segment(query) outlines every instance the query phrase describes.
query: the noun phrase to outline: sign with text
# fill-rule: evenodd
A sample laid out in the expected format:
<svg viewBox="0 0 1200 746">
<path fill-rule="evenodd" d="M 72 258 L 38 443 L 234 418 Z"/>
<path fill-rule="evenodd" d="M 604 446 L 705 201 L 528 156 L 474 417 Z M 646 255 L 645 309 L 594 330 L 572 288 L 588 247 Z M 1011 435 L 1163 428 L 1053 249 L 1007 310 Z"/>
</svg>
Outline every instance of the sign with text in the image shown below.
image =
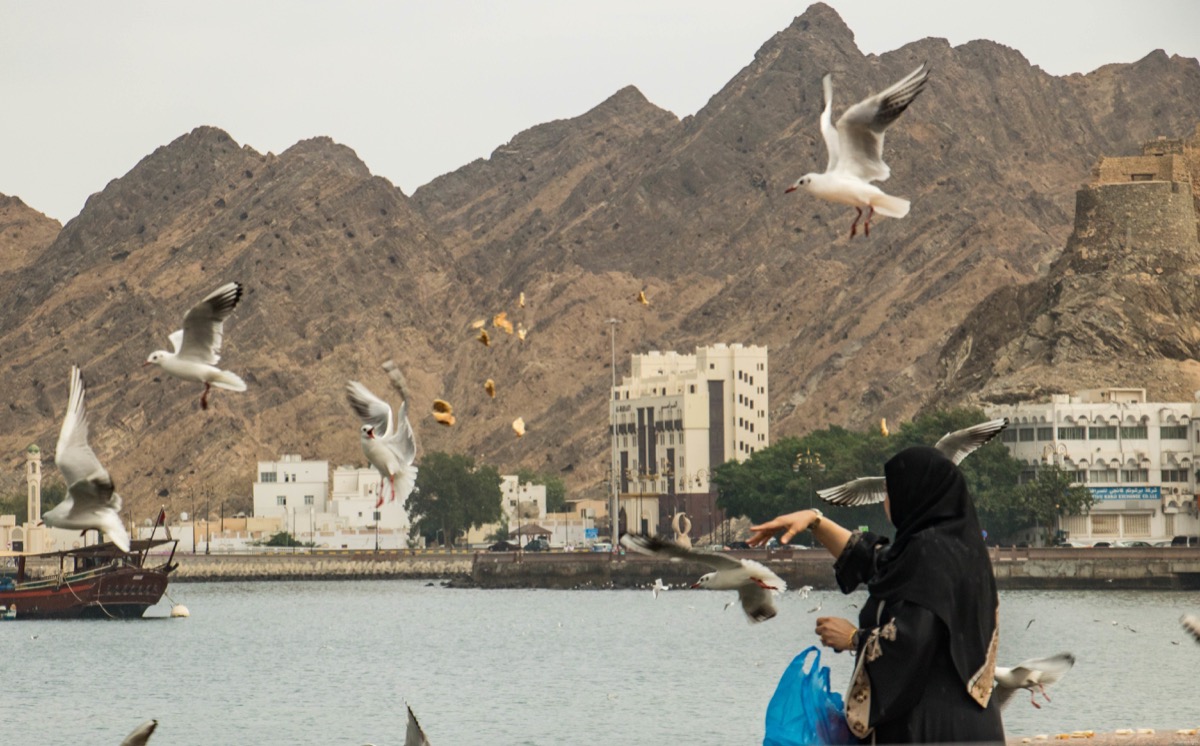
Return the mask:
<svg viewBox="0 0 1200 746">
<path fill-rule="evenodd" d="M 585 528 L 585 539 L 594 539 L 598 538 L 598 530 L 595 528 Z"/>
<path fill-rule="evenodd" d="M 1161 500 L 1161 486 L 1122 486 L 1118 487 L 1088 487 L 1095 501 L 1126 500 Z"/>
</svg>

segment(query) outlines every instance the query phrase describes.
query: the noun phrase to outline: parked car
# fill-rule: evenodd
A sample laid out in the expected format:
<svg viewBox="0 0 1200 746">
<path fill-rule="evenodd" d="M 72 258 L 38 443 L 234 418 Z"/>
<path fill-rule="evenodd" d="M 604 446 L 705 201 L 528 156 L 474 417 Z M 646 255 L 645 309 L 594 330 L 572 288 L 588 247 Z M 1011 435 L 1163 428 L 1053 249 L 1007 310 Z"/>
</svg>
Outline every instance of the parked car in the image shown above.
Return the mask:
<svg viewBox="0 0 1200 746">
<path fill-rule="evenodd" d="M 1181 546 L 1192 547 L 1200 545 L 1200 536 L 1174 536 L 1171 541 L 1171 546 Z"/>
<path fill-rule="evenodd" d="M 596 542 L 591 546 L 591 551 L 596 552 L 608 553 L 612 551 L 612 543 L 605 541 L 603 542 Z"/>
<path fill-rule="evenodd" d="M 752 548 L 747 541 L 734 541 L 726 545 L 725 549 L 731 551 L 748 550 Z"/>
<path fill-rule="evenodd" d="M 529 552 L 550 551 L 550 544 L 545 538 L 535 538 L 530 541 L 524 546 L 524 550 Z"/>
<path fill-rule="evenodd" d="M 519 545 L 514 543 L 502 540 L 494 543 L 488 547 L 488 551 L 493 552 L 502 552 L 515 551 L 519 549 Z"/>
<path fill-rule="evenodd" d="M 1145 547 L 1149 547 L 1153 546 L 1149 542 L 1136 540 L 1121 540 L 1113 542 L 1112 546 L 1117 547 L 1126 548 L 1137 547 L 1135 548 Z"/>
<path fill-rule="evenodd" d="M 1097 548 L 1106 548 L 1114 546 L 1111 542 L 1104 541 L 1098 541 L 1093 544 L 1092 547 Z"/>
</svg>

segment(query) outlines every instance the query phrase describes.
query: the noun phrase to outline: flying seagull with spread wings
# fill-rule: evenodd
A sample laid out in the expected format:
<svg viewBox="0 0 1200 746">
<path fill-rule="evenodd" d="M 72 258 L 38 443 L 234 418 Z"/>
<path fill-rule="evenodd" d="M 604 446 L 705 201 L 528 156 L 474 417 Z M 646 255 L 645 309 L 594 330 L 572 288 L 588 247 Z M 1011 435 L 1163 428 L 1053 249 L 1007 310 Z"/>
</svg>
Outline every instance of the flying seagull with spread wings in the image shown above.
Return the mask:
<svg viewBox="0 0 1200 746">
<path fill-rule="evenodd" d="M 1072 668 L 1076 658 L 1070 653 L 1061 653 L 1052 657 L 1024 661 L 1013 668 L 995 667 L 995 680 L 997 685 L 994 691 L 998 704 L 1003 709 L 1018 689 L 1030 690 L 1031 703 L 1036 709 L 1042 707 L 1035 700 L 1036 693 L 1040 691 L 1047 701 L 1051 701 L 1044 687 L 1056 682 Z"/>
<path fill-rule="evenodd" d="M 376 508 L 383 504 L 383 479 L 390 483 L 392 502 L 399 497 L 402 503 L 413 490 L 418 470 L 414 463 L 416 455 L 415 437 L 407 415 L 408 402 L 404 400 L 394 417 L 390 406 L 370 392 L 364 385 L 356 381 L 349 381 L 346 387 L 347 400 L 362 422 L 360 429 L 360 443 L 367 460 L 382 476 Z M 399 493 L 396 486 L 397 477 L 401 483 Z"/>
<path fill-rule="evenodd" d="M 212 387 L 240 392 L 246 390 L 246 385 L 240 377 L 217 367 L 223 340 L 223 323 L 236 307 L 243 294 L 243 286 L 235 281 L 222 286 L 211 293 L 184 315 L 183 328 L 168 335 L 174 351 L 157 350 L 151 353 L 143 365 L 156 365 L 169 375 L 184 380 L 204 383 L 204 390 L 200 401 L 201 409 L 207 409 L 209 392 Z"/>
<path fill-rule="evenodd" d="M 130 538 L 120 518 L 121 498 L 114 490 L 112 479 L 88 444 L 88 422 L 84 399 L 85 392 L 79 368 L 72 365 L 67 408 L 56 447 L 55 462 L 67 484 L 67 494 L 64 500 L 41 517 L 46 526 L 84 531 L 95 529 L 103 532 L 105 538 L 125 552 L 130 552 Z"/>
<path fill-rule="evenodd" d="M 945 434 L 934 446 L 957 465 L 973 452 L 987 443 L 1007 427 L 1008 419 L 1003 418 L 989 421 L 967 428 Z M 862 477 L 838 486 L 817 491 L 818 496 L 831 504 L 854 507 L 883 502 L 886 497 L 886 479 L 882 477 Z"/>
<path fill-rule="evenodd" d="M 744 612 L 751 623 L 760 622 L 777 616 L 773 596 L 786 590 L 786 582 L 762 564 L 749 559 L 737 559 L 721 553 L 699 551 L 683 547 L 661 538 L 626 533 L 619 541 L 626 548 L 640 553 L 698 563 L 710 567 L 713 571 L 701 576 L 691 587 L 718 590 L 736 590 Z"/>
<path fill-rule="evenodd" d="M 822 81 L 825 105 L 820 119 L 821 129 L 828 153 L 827 167 L 823 173 L 808 173 L 798 179 L 786 192 L 802 188 L 819 198 L 856 207 L 857 214 L 849 236 L 854 237 L 865 207 L 869 210 L 863 227 L 865 235 L 869 236 L 871 219 L 875 212 L 888 217 L 903 218 L 910 209 L 910 201 L 887 194 L 870 182 L 884 181 L 890 177 L 890 169 L 881 157 L 886 130 L 912 102 L 923 89 L 929 74 L 924 63 L 914 71 L 887 89 L 863 100 L 847 109 L 839 119 L 835 127 L 832 122 L 832 74 L 826 74 Z"/>
</svg>

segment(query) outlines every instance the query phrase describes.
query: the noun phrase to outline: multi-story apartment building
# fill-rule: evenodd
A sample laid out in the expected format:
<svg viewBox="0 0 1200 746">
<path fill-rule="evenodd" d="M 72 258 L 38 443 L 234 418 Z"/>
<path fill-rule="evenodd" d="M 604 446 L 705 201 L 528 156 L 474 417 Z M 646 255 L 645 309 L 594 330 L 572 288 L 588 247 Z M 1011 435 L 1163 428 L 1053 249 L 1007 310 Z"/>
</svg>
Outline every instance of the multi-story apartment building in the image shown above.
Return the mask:
<svg viewBox="0 0 1200 746">
<path fill-rule="evenodd" d="M 650 533 L 669 530 L 670 519 L 677 511 L 690 514 L 696 536 L 711 534 L 724 517 L 716 506 L 716 494 L 710 483 L 713 468 L 731 459 L 740 461 L 769 444 L 768 405 L 768 353 L 766 347 L 717 344 L 699 348 L 692 354 L 654 351 L 632 357 L 630 374 L 613 388 L 610 412 L 612 467 L 622 515 L 621 530 Z"/>
<path fill-rule="evenodd" d="M 1196 535 L 1200 527 L 1198 519 L 1196 462 L 1200 449 L 1200 402 L 1164 403 L 1147 402 L 1144 388 L 1108 388 L 1051 396 L 1049 400 L 986 407 L 989 416 L 1010 418 L 1010 426 L 1000 437 L 1013 456 L 1026 464 L 1022 479 L 1031 478 L 1041 464 L 1054 464 L 1072 473 L 1075 482 L 1086 485 L 1096 501 L 1088 515 L 1060 517 L 1060 528 L 1069 532 L 1070 538 L 1096 541 L 1122 539 L 1163 540 L 1178 535 Z"/>
<path fill-rule="evenodd" d="M 279 461 L 258 461 L 258 477 L 253 484 L 253 508 L 255 517 L 277 517 L 290 519 L 294 515 L 322 514 L 328 512 L 329 468 L 327 461 L 306 461 L 298 454 L 284 454 Z"/>
</svg>

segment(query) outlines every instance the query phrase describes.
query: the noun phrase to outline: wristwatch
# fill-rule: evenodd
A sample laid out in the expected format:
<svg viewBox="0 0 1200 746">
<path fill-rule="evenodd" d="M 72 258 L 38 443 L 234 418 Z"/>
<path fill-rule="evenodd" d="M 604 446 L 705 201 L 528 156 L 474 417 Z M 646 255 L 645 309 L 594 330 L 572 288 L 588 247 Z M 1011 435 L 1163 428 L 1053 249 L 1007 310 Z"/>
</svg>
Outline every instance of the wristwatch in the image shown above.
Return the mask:
<svg viewBox="0 0 1200 746">
<path fill-rule="evenodd" d="M 808 530 L 812 531 L 817 528 L 820 524 L 823 518 L 823 512 L 815 508 L 810 510 L 817 515 L 817 519 L 808 526 Z"/>
</svg>

